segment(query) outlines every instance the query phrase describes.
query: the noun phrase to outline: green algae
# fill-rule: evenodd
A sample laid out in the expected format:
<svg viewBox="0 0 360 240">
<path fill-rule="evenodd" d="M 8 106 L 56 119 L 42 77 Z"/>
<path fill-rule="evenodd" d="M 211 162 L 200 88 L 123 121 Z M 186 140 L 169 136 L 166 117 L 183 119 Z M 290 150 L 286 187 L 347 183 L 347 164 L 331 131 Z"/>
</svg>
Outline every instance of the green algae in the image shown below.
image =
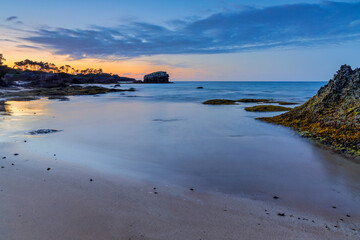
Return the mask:
<svg viewBox="0 0 360 240">
<path fill-rule="evenodd" d="M 287 111 L 292 110 L 292 108 L 285 107 L 281 106 L 271 105 L 257 105 L 259 106 L 247 107 L 245 109 L 246 111 L 255 112 L 270 112 Z"/>
<path fill-rule="evenodd" d="M 203 103 L 203 104 L 214 105 L 236 105 L 236 101 L 232 100 L 224 99 L 211 99 L 213 100 L 208 100 L 204 102 Z"/>
</svg>

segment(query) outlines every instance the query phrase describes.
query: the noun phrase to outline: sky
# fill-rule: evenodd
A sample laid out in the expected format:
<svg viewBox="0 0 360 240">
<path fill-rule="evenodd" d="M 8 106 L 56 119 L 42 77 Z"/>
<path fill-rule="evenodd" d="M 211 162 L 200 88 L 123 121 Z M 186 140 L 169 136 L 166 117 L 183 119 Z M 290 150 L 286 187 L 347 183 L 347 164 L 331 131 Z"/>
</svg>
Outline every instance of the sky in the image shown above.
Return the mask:
<svg viewBox="0 0 360 240">
<path fill-rule="evenodd" d="M 328 81 L 342 64 L 348 64 L 354 67 L 360 67 L 360 1 L 268 0 L 251 1 L 247 0 L 185 0 L 181 1 L 147 0 L 65 0 L 59 1 L 45 0 L 5 0 L 1 3 L 0 14 L 0 51 L 7 60 L 5 64 L 12 66 L 13 62 L 28 59 L 51 62 L 60 65 L 68 64 L 76 68 L 101 68 L 106 72 L 142 79 L 143 75 L 156 71 L 168 71 L 172 80 L 199 81 Z"/>
</svg>

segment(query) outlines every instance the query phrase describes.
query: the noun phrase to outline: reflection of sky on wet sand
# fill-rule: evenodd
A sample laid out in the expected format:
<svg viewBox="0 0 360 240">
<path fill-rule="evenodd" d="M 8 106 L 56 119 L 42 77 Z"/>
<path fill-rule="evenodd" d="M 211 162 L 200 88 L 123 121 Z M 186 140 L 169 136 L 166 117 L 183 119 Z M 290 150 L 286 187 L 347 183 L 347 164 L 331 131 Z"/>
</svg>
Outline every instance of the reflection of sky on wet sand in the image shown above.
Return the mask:
<svg viewBox="0 0 360 240">
<path fill-rule="evenodd" d="M 51 160 L 55 152 L 58 160 L 81 166 L 87 166 L 106 173 L 143 179 L 149 181 L 178 184 L 188 187 L 234 194 L 244 194 L 254 198 L 271 199 L 274 194 L 280 196 L 279 202 L 316 209 L 330 209 L 334 205 L 338 206 L 336 211 L 350 212 L 354 215 L 360 215 L 360 166 L 322 149 L 317 147 L 288 129 L 254 120 L 260 114 L 243 111 L 246 104 L 234 106 L 209 106 L 194 102 L 144 101 L 139 98 L 125 98 L 117 93 L 110 95 L 74 97 L 68 102 L 50 101 L 46 100 L 26 102 L 9 102 L 9 108 L 14 114 L 0 121 L 2 132 L 0 136 L 1 142 L 9 141 L 9 137 L 16 140 L 28 139 L 27 144 L 22 144 L 18 150 L 23 155 L 33 155 Z M 34 137 L 27 135 L 28 130 L 47 128 L 63 130 L 63 132 Z"/>
<path fill-rule="evenodd" d="M 0 122 L 0 127 L 2 130 L 2 136 L 13 136 L 14 133 L 18 134 L 23 131 L 27 131 L 28 125 L 36 121 L 43 116 L 47 116 L 52 113 L 47 106 L 49 101 L 44 99 L 37 101 L 7 101 L 5 102 L 3 115 L 5 115 Z M 3 140 L 6 141 L 6 139 Z"/>
</svg>

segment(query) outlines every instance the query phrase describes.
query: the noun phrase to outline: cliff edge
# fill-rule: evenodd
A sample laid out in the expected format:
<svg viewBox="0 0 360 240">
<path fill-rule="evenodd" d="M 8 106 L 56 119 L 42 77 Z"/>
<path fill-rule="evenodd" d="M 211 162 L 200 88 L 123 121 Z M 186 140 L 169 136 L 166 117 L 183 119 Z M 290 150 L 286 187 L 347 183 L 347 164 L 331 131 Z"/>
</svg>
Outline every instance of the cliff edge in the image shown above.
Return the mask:
<svg viewBox="0 0 360 240">
<path fill-rule="evenodd" d="M 259 118 L 259 120 L 290 127 L 298 131 L 303 135 L 314 139 L 329 146 L 333 149 L 353 156 L 360 157 L 360 68 L 353 69 L 347 65 L 343 65 L 329 82 L 317 92 L 318 93 L 302 105 L 286 113 L 273 117 Z"/>
</svg>

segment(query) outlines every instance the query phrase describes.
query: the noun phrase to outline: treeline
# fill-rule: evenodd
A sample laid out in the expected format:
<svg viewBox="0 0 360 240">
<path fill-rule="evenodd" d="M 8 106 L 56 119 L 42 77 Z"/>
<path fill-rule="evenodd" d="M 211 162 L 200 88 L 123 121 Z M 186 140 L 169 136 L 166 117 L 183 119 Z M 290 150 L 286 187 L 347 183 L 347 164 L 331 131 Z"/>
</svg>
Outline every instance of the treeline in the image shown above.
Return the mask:
<svg viewBox="0 0 360 240">
<path fill-rule="evenodd" d="M 40 61 L 34 61 L 27 59 L 26 60 L 15 62 L 14 65 L 13 69 L 18 69 L 22 71 L 38 71 L 52 73 L 64 73 L 76 75 L 79 74 L 102 74 L 103 71 L 100 67 L 99 69 L 89 68 L 83 70 L 77 69 L 74 68 L 69 65 L 66 65 L 58 67 L 53 63 L 51 63 Z M 0 53 L 0 66 L 2 66 L 4 61 L 7 60 L 2 56 L 4 55 Z"/>
<path fill-rule="evenodd" d="M 99 69 L 89 68 L 82 70 L 76 69 L 70 66 L 71 65 L 66 65 L 59 67 L 58 67 L 53 63 L 33 61 L 28 59 L 25 60 L 17 62 L 14 63 L 14 67 L 15 69 L 19 69 L 23 71 L 27 70 L 34 71 L 39 71 L 53 73 L 58 73 L 79 74 L 99 74 L 103 73 L 102 69 L 101 68 Z"/>
</svg>

